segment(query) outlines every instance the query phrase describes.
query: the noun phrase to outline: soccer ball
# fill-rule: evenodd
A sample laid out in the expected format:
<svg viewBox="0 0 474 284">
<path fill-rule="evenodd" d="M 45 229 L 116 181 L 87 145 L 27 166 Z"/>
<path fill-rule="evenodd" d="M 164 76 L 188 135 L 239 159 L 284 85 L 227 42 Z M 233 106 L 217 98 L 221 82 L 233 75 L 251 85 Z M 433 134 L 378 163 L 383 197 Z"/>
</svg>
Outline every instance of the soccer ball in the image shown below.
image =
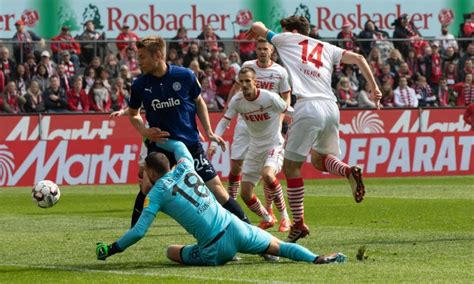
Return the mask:
<svg viewBox="0 0 474 284">
<path fill-rule="evenodd" d="M 60 197 L 60 191 L 58 185 L 53 182 L 49 180 L 42 180 L 37 183 L 32 190 L 32 199 L 39 207 L 44 208 L 49 208 L 56 204 Z"/>
</svg>

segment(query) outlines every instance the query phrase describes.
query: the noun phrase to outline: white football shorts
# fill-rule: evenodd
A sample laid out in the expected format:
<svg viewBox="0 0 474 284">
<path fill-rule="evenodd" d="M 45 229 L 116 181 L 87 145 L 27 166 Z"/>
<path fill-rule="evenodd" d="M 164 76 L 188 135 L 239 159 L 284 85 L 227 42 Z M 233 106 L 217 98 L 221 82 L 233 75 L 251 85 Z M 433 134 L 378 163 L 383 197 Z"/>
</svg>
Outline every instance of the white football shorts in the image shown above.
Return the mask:
<svg viewBox="0 0 474 284">
<path fill-rule="evenodd" d="M 281 171 L 283 162 L 283 152 L 284 152 L 282 144 L 278 144 L 266 151 L 257 151 L 251 148 L 249 150 L 244 160 L 242 169 L 243 175 L 242 181 L 250 182 L 256 186 L 261 176 L 261 170 L 265 167 L 272 167 L 275 171 L 275 175 Z"/>
</svg>

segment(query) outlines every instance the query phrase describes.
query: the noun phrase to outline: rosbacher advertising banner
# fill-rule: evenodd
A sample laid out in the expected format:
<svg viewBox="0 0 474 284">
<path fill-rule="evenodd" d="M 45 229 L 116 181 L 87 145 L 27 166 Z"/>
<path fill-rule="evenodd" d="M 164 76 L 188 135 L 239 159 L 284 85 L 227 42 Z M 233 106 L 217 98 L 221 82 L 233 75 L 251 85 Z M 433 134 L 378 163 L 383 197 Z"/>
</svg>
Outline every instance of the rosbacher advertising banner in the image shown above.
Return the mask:
<svg viewBox="0 0 474 284">
<path fill-rule="evenodd" d="M 141 139 L 126 117 L 110 120 L 107 114 L 81 115 L 58 115 L 37 116 L 0 116 L 0 186 L 31 186 L 34 182 L 44 179 L 49 179 L 59 184 L 102 184 L 137 183 L 138 161 L 141 148 Z M 365 176 L 370 177 L 470 175 L 474 174 L 473 148 L 474 144 L 474 134 L 462 119 L 463 109 L 438 109 L 420 111 L 416 110 L 384 110 L 380 111 L 366 110 L 361 111 L 351 110 L 341 111 L 340 137 L 341 153 L 340 158 L 351 165 L 358 164 L 363 168 Z M 222 152 L 219 148 L 211 161 L 222 178 L 227 178 L 230 168 L 230 151 Z M 311 166 L 309 156 L 301 171 L 305 179 L 335 177 L 318 171 Z M 222 138 L 227 142 L 228 150 L 231 143 L 235 120 Z M 211 113 L 210 118 L 214 129 L 223 113 Z M 208 142 L 203 142 L 204 148 L 208 148 Z"/>
<path fill-rule="evenodd" d="M 370 19 L 380 28 L 392 34 L 393 29 L 392 22 L 404 13 L 408 14 L 423 36 L 430 37 L 440 35 L 441 24 L 449 24 L 450 32 L 458 36 L 459 26 L 463 21 L 463 14 L 474 10 L 474 1 L 464 0 L 436 0 L 424 1 L 402 0 L 316 0 L 312 1 L 274 0 L 141 0 L 134 1 L 130 0 L 75 1 L 70 0 L 23 0 L 5 1 L 0 5 L 0 38 L 11 38 L 15 31 L 14 23 L 22 18 L 28 28 L 48 39 L 58 34 L 62 26 L 68 25 L 73 35 L 82 33 L 84 23 L 89 20 L 93 21 L 97 30 L 105 32 L 108 38 L 116 38 L 122 25 L 127 24 L 135 32 L 142 36 L 153 34 L 158 34 L 166 38 L 174 37 L 179 26 L 185 26 L 189 31 L 188 36 L 195 37 L 201 32 L 203 25 L 210 24 L 222 38 L 231 38 L 243 29 L 247 29 L 252 21 L 263 21 L 267 26 L 276 31 L 280 31 L 279 22 L 281 18 L 292 15 L 302 15 L 308 18 L 312 24 L 317 26 L 322 37 L 336 37 L 344 22 L 348 21 L 357 33 L 364 27 L 364 23 Z"/>
</svg>

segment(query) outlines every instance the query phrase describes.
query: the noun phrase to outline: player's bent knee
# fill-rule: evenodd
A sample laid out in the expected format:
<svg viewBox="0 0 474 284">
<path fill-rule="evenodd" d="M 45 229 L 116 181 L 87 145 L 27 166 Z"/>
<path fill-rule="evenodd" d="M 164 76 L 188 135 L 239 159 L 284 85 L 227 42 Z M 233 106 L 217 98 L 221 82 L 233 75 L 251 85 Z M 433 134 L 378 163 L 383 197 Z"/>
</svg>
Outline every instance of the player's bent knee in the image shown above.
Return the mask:
<svg viewBox="0 0 474 284">
<path fill-rule="evenodd" d="M 323 165 L 324 158 L 328 155 L 318 153 L 317 151 L 313 150 L 311 152 L 311 162 L 313 166 L 314 167 L 319 170 L 323 171 L 325 170 L 324 163 Z"/>
<path fill-rule="evenodd" d="M 167 250 L 167 258 L 171 260 L 178 263 L 183 263 L 181 256 L 181 250 L 185 247 L 182 245 L 170 245 Z"/>
<path fill-rule="evenodd" d="M 241 160 L 231 160 L 231 168 L 230 170 L 231 174 L 235 175 L 236 176 L 241 174 L 242 170 L 243 161 Z"/>
</svg>

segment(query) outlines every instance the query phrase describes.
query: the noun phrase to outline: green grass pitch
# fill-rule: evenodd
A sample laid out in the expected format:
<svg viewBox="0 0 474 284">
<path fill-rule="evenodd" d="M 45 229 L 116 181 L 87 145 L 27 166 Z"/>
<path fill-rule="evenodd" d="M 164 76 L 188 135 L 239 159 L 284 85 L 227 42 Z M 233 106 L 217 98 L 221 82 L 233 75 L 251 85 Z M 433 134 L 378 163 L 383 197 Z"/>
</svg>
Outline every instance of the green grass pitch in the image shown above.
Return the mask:
<svg viewBox="0 0 474 284">
<path fill-rule="evenodd" d="M 279 263 L 267 263 L 257 256 L 239 254 L 241 261 L 233 262 L 221 267 L 185 267 L 166 260 L 165 252 L 167 245 L 177 243 L 188 244 L 194 240 L 175 222 L 161 213 L 144 239 L 121 254 L 114 256 L 104 262 L 95 260 L 95 242 L 100 241 L 111 243 L 123 234 L 129 226 L 131 210 L 137 190 L 136 185 L 87 187 L 61 187 L 61 201 L 51 209 L 42 209 L 33 204 L 29 188 L 0 188 L 0 283 L 100 283 L 225 282 L 334 282 L 342 283 L 365 282 L 391 283 L 396 282 L 448 283 L 459 282 L 473 283 L 474 275 L 474 176 L 466 177 L 438 177 L 371 179 L 366 180 L 367 188 L 366 200 L 360 204 L 353 202 L 346 180 L 331 180 L 305 181 L 305 218 L 311 230 L 311 235 L 298 242 L 317 253 L 341 251 L 350 257 L 346 264 L 318 266 L 281 259 Z M 360 247 L 366 248 L 366 259 L 360 261 L 355 258 Z M 275 228 L 269 231 L 283 239 L 287 234 L 277 232 Z M 249 213 L 253 222 L 258 222 L 256 216 Z"/>
</svg>

